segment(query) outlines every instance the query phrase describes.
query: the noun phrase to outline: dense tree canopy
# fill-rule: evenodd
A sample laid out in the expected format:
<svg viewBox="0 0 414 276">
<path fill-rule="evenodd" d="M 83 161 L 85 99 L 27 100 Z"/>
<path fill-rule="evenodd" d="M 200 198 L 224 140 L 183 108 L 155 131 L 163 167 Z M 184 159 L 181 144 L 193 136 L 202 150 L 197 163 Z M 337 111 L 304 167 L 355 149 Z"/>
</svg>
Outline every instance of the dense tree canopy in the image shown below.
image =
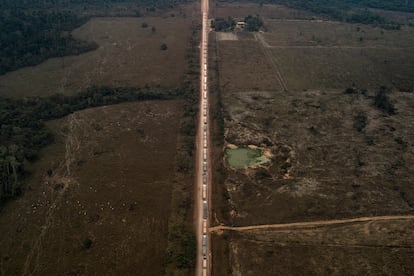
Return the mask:
<svg viewBox="0 0 414 276">
<path fill-rule="evenodd" d="M 401 27 L 394 22 L 369 10 L 369 8 L 378 8 L 387 10 L 391 10 L 409 12 L 414 12 L 414 1 L 400 0 L 256 0 L 257 2 L 264 3 L 270 3 L 281 4 L 298 9 L 307 10 L 323 16 L 326 16 L 338 20 L 353 23 L 373 24 L 388 29 L 398 29 Z"/>
<path fill-rule="evenodd" d="M 3 13 L 0 17 L 0 28 L 2 31 L 0 34 L 0 75 L 25 66 L 36 65 L 48 58 L 69 55 L 78 54 L 96 48 L 97 44 L 80 41 L 75 39 L 71 36 L 70 31 L 86 22 L 87 18 L 77 16 L 71 12 L 56 12 L 36 11 L 28 12 L 17 10 L 11 10 Z"/>
</svg>

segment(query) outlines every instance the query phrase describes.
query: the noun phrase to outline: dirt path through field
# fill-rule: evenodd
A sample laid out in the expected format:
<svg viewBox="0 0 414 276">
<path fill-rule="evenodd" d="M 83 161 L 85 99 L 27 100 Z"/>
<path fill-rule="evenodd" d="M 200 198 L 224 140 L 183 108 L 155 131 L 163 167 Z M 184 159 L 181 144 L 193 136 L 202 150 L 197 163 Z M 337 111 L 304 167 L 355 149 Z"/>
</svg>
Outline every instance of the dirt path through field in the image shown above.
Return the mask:
<svg viewBox="0 0 414 276">
<path fill-rule="evenodd" d="M 311 228 L 331 225 L 335 225 L 355 223 L 369 222 L 378 221 L 406 220 L 414 219 L 414 215 L 400 215 L 396 216 L 384 216 L 368 217 L 364 217 L 349 219 L 344 219 L 321 221 L 297 222 L 293 223 L 275 224 L 271 224 L 248 226 L 234 227 L 221 225 L 209 228 L 209 232 L 218 232 L 227 230 L 230 231 L 245 231 L 263 229 L 271 229 L 294 228 Z"/>
</svg>

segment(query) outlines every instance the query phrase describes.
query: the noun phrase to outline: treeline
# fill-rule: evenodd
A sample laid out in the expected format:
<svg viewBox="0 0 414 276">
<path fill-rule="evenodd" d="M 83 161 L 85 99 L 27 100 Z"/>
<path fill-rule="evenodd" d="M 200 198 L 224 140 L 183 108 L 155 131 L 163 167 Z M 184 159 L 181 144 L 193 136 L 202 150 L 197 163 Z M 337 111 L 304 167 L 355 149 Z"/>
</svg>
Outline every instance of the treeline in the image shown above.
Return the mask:
<svg viewBox="0 0 414 276">
<path fill-rule="evenodd" d="M 0 75 L 23 67 L 36 65 L 52 57 L 60 57 L 70 55 L 75 55 L 96 49 L 98 45 L 92 42 L 81 41 L 72 37 L 71 31 L 85 23 L 93 16 L 101 16 L 107 14 L 101 11 L 109 12 L 112 6 L 118 3 L 128 3 L 133 4 L 139 7 L 147 7 L 147 10 L 155 11 L 156 8 L 170 8 L 179 3 L 187 2 L 187 0 L 67 0 L 1 0 L 0 5 Z M 137 7 L 135 17 L 141 14 Z"/>
<path fill-rule="evenodd" d="M 226 18 L 218 17 L 211 21 L 211 27 L 217 32 L 224 32 L 233 31 L 236 25 L 235 19 L 229 16 L 226 20 Z"/>
<path fill-rule="evenodd" d="M 340 21 L 352 23 L 358 23 L 375 25 L 382 28 L 389 29 L 400 29 L 401 25 L 389 19 L 379 15 L 369 10 L 369 8 L 380 8 L 390 10 L 397 10 L 401 11 L 414 12 L 414 1 L 408 1 L 392 0 L 393 1 L 384 0 L 306 0 L 256 0 L 262 4 L 265 3 L 282 4 L 292 8 L 305 10 Z"/>
<path fill-rule="evenodd" d="M 190 0 L 2 0 L 0 3 L 0 8 L 3 9 L 7 8 L 32 9 L 51 9 L 70 8 L 89 7 L 94 6 L 98 8 L 101 7 L 111 7 L 112 4 L 123 3 L 130 3 L 142 6 L 150 6 L 162 8 L 163 7 L 169 7 L 174 6 L 180 3 L 193 2 Z"/>
<path fill-rule="evenodd" d="M 98 48 L 95 43 L 86 42 L 74 39 L 69 32 L 85 23 L 88 18 L 78 16 L 69 11 L 56 12 L 44 11 L 35 11 L 31 12 L 18 10 L 10 10 L 1 12 L 0 21 L 0 29 L 2 30 L 0 34 L 0 74 L 15 70 L 22 67 L 36 65 L 51 57 L 57 57 L 78 54 Z"/>
<path fill-rule="evenodd" d="M 21 179 L 26 174 L 24 164 L 37 159 L 39 150 L 46 145 L 53 141 L 53 137 L 49 130 L 45 127 L 44 121 L 63 117 L 75 111 L 98 106 L 113 104 L 130 101 L 164 99 L 170 99 L 179 97 L 187 98 L 194 93 L 194 89 L 190 87 L 174 89 L 148 88 L 121 88 L 99 87 L 91 87 L 85 91 L 73 96 L 56 95 L 44 98 L 37 97 L 22 99 L 10 99 L 0 98 L 0 123 L 1 127 L 0 142 L 0 201 L 13 197 L 21 192 Z"/>
<path fill-rule="evenodd" d="M 396 11 L 409 12 L 414 12 L 414 1 L 408 0 L 347 0 L 343 1 L 346 2 L 352 5 L 360 6 L 370 8 L 376 8 L 380 9 Z"/>
</svg>

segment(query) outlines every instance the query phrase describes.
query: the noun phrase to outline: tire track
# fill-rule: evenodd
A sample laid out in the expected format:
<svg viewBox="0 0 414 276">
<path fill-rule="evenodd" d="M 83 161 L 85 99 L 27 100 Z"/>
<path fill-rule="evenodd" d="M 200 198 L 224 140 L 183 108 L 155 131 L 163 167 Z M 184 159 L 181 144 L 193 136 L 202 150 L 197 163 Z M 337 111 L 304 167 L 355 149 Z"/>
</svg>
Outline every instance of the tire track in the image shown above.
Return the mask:
<svg viewBox="0 0 414 276">
<path fill-rule="evenodd" d="M 406 220 L 414 220 L 414 215 L 397 215 L 395 216 L 383 216 L 367 217 L 363 217 L 348 219 L 329 220 L 323 221 L 296 222 L 292 223 L 276 224 L 267 224 L 261 225 L 243 226 L 235 227 L 222 225 L 208 228 L 210 233 L 224 231 L 245 231 L 265 229 L 277 229 L 294 228 L 300 229 L 307 228 L 312 228 L 325 226 L 358 223 L 368 222 L 383 221 Z"/>
</svg>

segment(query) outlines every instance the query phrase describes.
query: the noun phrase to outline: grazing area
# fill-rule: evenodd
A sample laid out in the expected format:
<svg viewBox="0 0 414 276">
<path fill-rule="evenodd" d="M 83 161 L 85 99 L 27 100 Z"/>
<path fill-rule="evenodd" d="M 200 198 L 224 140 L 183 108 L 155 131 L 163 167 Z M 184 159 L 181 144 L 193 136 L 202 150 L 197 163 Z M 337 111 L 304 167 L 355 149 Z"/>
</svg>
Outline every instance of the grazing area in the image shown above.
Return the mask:
<svg viewBox="0 0 414 276">
<path fill-rule="evenodd" d="M 169 274 L 188 275 L 193 274 L 196 251 L 192 217 L 193 152 L 198 98 L 195 91 L 198 78 L 198 6 L 191 3 L 177 7 L 178 2 L 141 3 L 135 2 L 115 3 L 92 1 L 54 1 L 53 8 L 58 12 L 65 10 L 87 19 L 74 30 L 74 25 L 68 26 L 66 35 L 75 43 L 80 42 L 96 46 L 81 54 L 68 51 L 72 44 L 54 45 L 63 51 L 56 53 L 44 51 L 40 54 L 34 49 L 36 61 L 28 68 L 24 62 L 0 76 L 0 117 L 2 129 L 0 137 L 0 159 L 1 193 L 0 220 L 2 236 L 0 240 L 0 274 L 13 275 L 81 275 L 128 274 L 159 275 Z M 33 1 L 31 9 L 49 9 L 49 1 Z M 47 26 L 45 30 L 58 35 L 61 30 Z M 16 8 L 22 3 L 15 1 Z"/>
<path fill-rule="evenodd" d="M 190 18 L 177 17 L 162 17 L 143 18 L 94 18 L 73 32 L 73 36 L 82 40 L 94 42 L 99 45 L 99 49 L 80 55 L 50 59 L 37 66 L 24 68 L 0 76 L 0 95 L 6 97 L 45 96 L 56 94 L 72 95 L 89 87 L 95 85 L 134 87 L 152 86 L 173 87 L 181 86 L 184 81 L 188 66 L 186 59 L 187 50 L 190 43 L 192 22 Z M 167 44 L 169 50 L 161 51 L 160 47 L 163 43 Z M 147 23 L 148 27 L 142 28 L 142 23 Z"/>
<path fill-rule="evenodd" d="M 236 28 L 234 33 L 238 39 L 228 40 L 218 33 L 214 34 L 215 42 L 209 51 L 217 56 L 210 59 L 215 66 L 223 118 L 216 119 L 223 124 L 223 152 L 228 151 L 226 145 L 231 144 L 239 147 L 256 146 L 267 152 L 270 161 L 254 168 L 244 167 L 236 169 L 224 161 L 220 181 L 225 190 L 217 193 L 214 200 L 224 207 L 215 210 L 216 225 L 233 226 L 249 226 L 310 221 L 324 221 L 360 217 L 406 215 L 414 214 L 413 164 L 414 160 L 413 142 L 414 114 L 414 48 L 411 40 L 414 35 L 414 28 L 407 24 L 395 29 L 376 25 L 327 20 L 319 13 L 307 17 L 300 11 L 269 5 L 256 5 L 257 13 L 263 20 L 265 31 L 251 33 Z M 250 231 L 241 233 L 224 229 L 213 233 L 213 252 L 221 258 L 213 260 L 213 275 L 254 275 L 265 271 L 265 275 L 312 274 L 375 274 L 385 271 L 389 274 L 412 274 L 411 258 L 413 246 L 410 227 L 412 218 L 402 222 L 388 221 L 361 225 L 354 229 L 352 225 L 304 230 L 295 228 L 282 231 L 271 229 Z M 213 16 L 241 20 L 254 11 L 253 4 L 222 3 L 214 9 Z M 268 15 L 271 10 L 284 10 L 279 14 Z M 396 240 L 395 228 L 401 238 Z M 231 8 L 236 6 L 234 15 Z"/>
<path fill-rule="evenodd" d="M 146 101 L 90 109 L 72 114 L 64 119 L 48 123 L 56 136 L 56 143 L 44 149 L 42 158 L 33 165 L 34 175 L 27 181 L 28 189 L 23 197 L 6 205 L 2 210 L 0 218 L 2 271 L 8 275 L 35 274 L 49 275 L 80 274 L 134 274 L 139 265 L 140 272 L 146 275 L 163 275 L 166 250 L 168 243 L 168 223 L 173 206 L 171 202 L 176 176 L 176 160 L 179 126 L 183 105 L 182 101 Z"/>
<path fill-rule="evenodd" d="M 278 230 L 251 230 L 243 232 L 235 232 L 224 234 L 232 253 L 232 271 L 243 275 L 256 274 L 258 266 L 261 270 L 261 275 L 273 275 L 277 274 L 292 275 L 341 275 L 345 273 L 355 275 L 380 275 L 384 274 L 391 275 L 410 274 L 414 269 L 413 263 L 409 261 L 414 251 L 414 237 L 412 231 L 401 231 L 401 229 L 409 229 L 413 227 L 413 221 L 398 220 L 389 222 L 378 222 L 358 223 L 349 225 L 331 226 L 323 226 L 315 228 L 284 229 Z"/>
</svg>

